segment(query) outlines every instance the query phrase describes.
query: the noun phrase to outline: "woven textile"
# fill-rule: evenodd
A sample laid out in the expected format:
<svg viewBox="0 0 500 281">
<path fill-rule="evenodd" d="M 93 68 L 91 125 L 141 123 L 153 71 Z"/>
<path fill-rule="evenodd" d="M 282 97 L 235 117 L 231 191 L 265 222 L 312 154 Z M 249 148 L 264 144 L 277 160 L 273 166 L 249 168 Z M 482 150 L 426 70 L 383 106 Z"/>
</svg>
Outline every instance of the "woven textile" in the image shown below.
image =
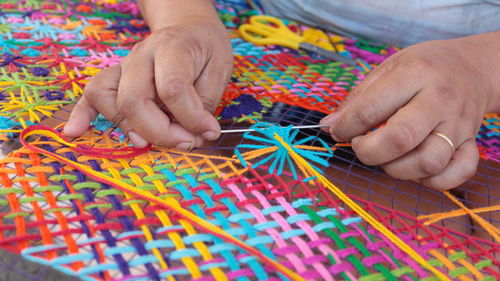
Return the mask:
<svg viewBox="0 0 500 281">
<path fill-rule="evenodd" d="M 97 174 L 115 179 L 185 210 L 217 227 L 307 280 L 438 280 L 437 276 L 347 204 L 299 168 L 293 153 L 305 158 L 312 169 L 343 189 L 347 196 L 436 270 L 453 280 L 499 280 L 499 245 L 489 236 L 483 240 L 454 227 L 459 224 L 475 230 L 472 223 L 448 219 L 442 224 L 426 224 L 414 216 L 460 209 L 443 205 L 443 195 L 409 183 L 388 184 L 379 170 L 361 165 L 347 148 L 336 146 L 326 134 L 313 130 L 302 130 L 292 134 L 276 125 L 314 124 L 336 107 L 371 69 L 398 49 L 375 43 L 343 38 L 344 53 L 358 59 L 359 65 L 351 67 L 302 52 L 274 46 L 256 46 L 240 39 L 235 28 L 257 12 L 229 3 L 216 5 L 221 18 L 230 31 L 235 55 L 234 73 L 216 114 L 224 126 L 235 128 L 265 122 L 282 135 L 290 149 L 275 140 L 270 145 L 268 135 L 225 136 L 210 146 L 187 153 L 154 148 L 150 151 L 132 158 L 111 159 L 81 153 L 48 136 L 30 138 L 30 144 L 90 168 Z M 0 160 L 0 247 L 38 264 L 86 280 L 286 280 L 285 275 L 264 260 L 209 232 L 202 230 L 192 222 L 165 208 L 91 177 L 67 162 L 21 147 Z M 60 124 L 67 118 L 68 110 L 65 106 L 76 102 L 89 78 L 101 69 L 120 62 L 133 46 L 149 33 L 139 16 L 136 3 L 129 1 L 26 1 L 2 1 L 0 17 L 0 126 L 3 149 L 10 151 L 21 130 L 35 124 Z M 482 158 L 492 165 L 480 166 L 478 183 L 472 181 L 458 189 L 470 209 L 497 205 L 499 198 L 499 122 L 498 113 L 486 116 L 477 139 Z M 128 148 L 119 129 L 100 115 L 93 123 L 94 129 L 71 143 L 96 148 Z M 287 22 L 290 28 L 305 35 L 309 41 L 327 48 L 331 47 L 321 31 Z M 407 202 L 432 206 L 431 211 L 406 212 Z M 487 212 L 483 217 L 492 225 L 498 224 L 497 213 Z M 440 203 L 425 198 L 426 192 L 439 199 Z M 475 184 L 480 186 L 479 191 L 466 188 Z M 38 280 L 26 273 L 25 280 Z M 9 267 L 0 265 L 0 275 Z M 377 203 L 381 195 L 390 198 Z"/>
<path fill-rule="evenodd" d="M 231 245 L 204 233 L 200 233 L 188 223 L 144 201 L 89 179 L 80 172 L 23 148 L 1 164 L 0 176 L 3 182 L 2 197 L 2 244 L 29 259 L 44 263 L 87 280 L 100 279 L 146 280 L 169 276 L 197 278 L 213 276 L 215 270 L 222 270 L 229 279 L 252 278 L 263 280 L 279 277 L 266 269 L 265 265 Z M 309 279 L 328 280 L 335 278 L 369 280 L 396 280 L 402 276 L 406 279 L 422 280 L 429 274 L 395 247 L 384 237 L 369 227 L 354 213 L 341 207 L 339 202 L 326 192 L 308 184 L 303 180 L 243 168 L 230 158 L 170 153 L 160 151 L 137 157 L 133 161 L 103 159 L 80 155 L 51 140 L 39 140 L 39 144 L 52 151 L 161 197 L 180 205 L 218 226 Z M 481 280 L 494 280 L 495 272 L 490 269 L 499 246 L 470 238 L 466 240 L 455 237 L 445 229 L 424 226 L 406 215 L 360 200 L 360 203 L 434 264 L 453 277 L 482 276 Z M 93 134 L 76 142 L 107 147 L 114 142 L 106 135 Z M 468 249 L 475 243 L 480 244 L 482 251 L 474 253 Z M 483 269 L 492 274 L 489 278 L 479 272 Z M 444 246 L 444 240 L 450 240 L 449 246 Z M 162 268 L 162 261 L 168 266 Z"/>
</svg>

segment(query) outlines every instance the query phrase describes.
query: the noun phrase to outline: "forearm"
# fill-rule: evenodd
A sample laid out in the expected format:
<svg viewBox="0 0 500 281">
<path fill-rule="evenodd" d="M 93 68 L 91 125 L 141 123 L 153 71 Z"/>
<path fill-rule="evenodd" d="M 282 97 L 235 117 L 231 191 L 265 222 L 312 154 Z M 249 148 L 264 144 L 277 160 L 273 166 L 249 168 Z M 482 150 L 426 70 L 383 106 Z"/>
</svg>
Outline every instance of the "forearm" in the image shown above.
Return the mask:
<svg viewBox="0 0 500 281">
<path fill-rule="evenodd" d="M 496 83 L 494 87 L 492 102 L 492 106 L 490 112 L 496 112 L 500 113 L 500 31 L 495 31 L 497 32 L 490 33 L 491 41 L 492 41 L 490 49 L 490 54 L 492 58 L 494 64 L 493 69 L 494 67 L 494 75 L 493 79 Z"/>
<path fill-rule="evenodd" d="M 220 19 L 218 17 L 211 0 L 139 0 L 140 9 L 143 16 L 151 30 L 154 31 L 167 26 L 179 24 L 194 18 L 212 23 L 215 22 L 220 23 Z"/>
<path fill-rule="evenodd" d="M 500 31 L 491 32 L 467 37 L 466 38 L 472 42 L 471 49 L 475 49 L 475 52 L 471 52 L 474 56 L 469 59 L 473 60 L 480 60 L 479 62 L 483 70 L 482 74 L 484 77 L 484 83 L 489 83 L 491 86 L 490 99 L 487 108 L 487 112 L 500 112 Z"/>
</svg>

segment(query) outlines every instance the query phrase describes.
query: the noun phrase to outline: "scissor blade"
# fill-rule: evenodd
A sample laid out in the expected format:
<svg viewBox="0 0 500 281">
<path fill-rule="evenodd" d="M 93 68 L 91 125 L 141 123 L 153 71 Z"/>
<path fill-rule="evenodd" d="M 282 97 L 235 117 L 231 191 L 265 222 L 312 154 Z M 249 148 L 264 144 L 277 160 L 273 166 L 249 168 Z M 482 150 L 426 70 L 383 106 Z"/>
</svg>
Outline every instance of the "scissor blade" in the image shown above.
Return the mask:
<svg viewBox="0 0 500 281">
<path fill-rule="evenodd" d="M 323 125 L 317 124 L 319 125 L 307 125 L 297 126 L 293 126 L 292 129 L 304 129 L 319 128 L 328 127 L 331 125 Z M 256 130 L 254 129 L 229 129 L 227 130 L 221 130 L 221 133 L 237 133 L 252 132 Z"/>
<path fill-rule="evenodd" d="M 358 63 L 354 60 L 346 57 L 342 55 L 335 52 L 329 51 L 312 44 L 308 43 L 300 43 L 300 48 L 310 52 L 318 54 L 326 58 L 345 63 L 354 66 Z"/>
</svg>

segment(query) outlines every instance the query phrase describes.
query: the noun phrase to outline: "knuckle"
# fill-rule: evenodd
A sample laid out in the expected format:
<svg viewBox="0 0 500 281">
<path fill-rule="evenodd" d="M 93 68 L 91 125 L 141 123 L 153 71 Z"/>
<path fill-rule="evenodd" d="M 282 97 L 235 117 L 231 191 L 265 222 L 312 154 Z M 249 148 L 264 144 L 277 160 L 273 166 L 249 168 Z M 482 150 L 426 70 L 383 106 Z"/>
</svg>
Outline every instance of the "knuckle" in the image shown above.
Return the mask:
<svg viewBox="0 0 500 281">
<path fill-rule="evenodd" d="M 339 141 L 348 141 L 350 138 L 347 133 L 343 128 L 347 127 L 346 126 L 345 124 L 346 122 L 347 124 L 346 119 L 344 114 L 337 119 L 336 124 L 335 124 L 330 127 L 330 134 L 334 140 Z"/>
<path fill-rule="evenodd" d="M 402 154 L 412 149 L 414 145 L 418 138 L 418 129 L 411 123 L 402 123 L 400 124 L 394 125 L 394 132 L 390 138 L 388 139 L 389 143 L 397 154 Z"/>
<path fill-rule="evenodd" d="M 428 176 L 437 174 L 442 171 L 443 171 L 447 164 L 448 164 L 448 160 L 445 158 L 438 155 L 430 155 L 420 154 L 418 164 L 420 169 L 424 174 Z"/>
<path fill-rule="evenodd" d="M 87 100 L 92 101 L 99 97 L 98 96 L 100 92 L 98 83 L 96 83 L 94 79 L 87 83 L 87 84 L 84 89 L 84 94 L 87 99 Z"/>
<path fill-rule="evenodd" d="M 148 39 L 141 41 L 135 44 L 131 50 L 130 54 L 134 54 L 142 52 L 147 46 Z M 128 55 L 126 58 L 129 57 Z"/>
<path fill-rule="evenodd" d="M 437 85 L 433 88 L 436 93 L 435 97 L 436 97 L 435 103 L 439 105 L 448 104 L 453 101 L 456 101 L 458 97 L 458 93 L 454 86 L 452 81 L 450 79 L 442 77 L 437 81 Z"/>
<path fill-rule="evenodd" d="M 141 55 L 143 53 L 147 46 L 146 45 L 146 40 L 136 43 L 132 48 L 129 54 L 123 58 L 123 60 L 119 63 L 123 66 L 121 67 L 126 67 L 136 60 L 133 58 L 138 57 L 145 57 Z"/>
<path fill-rule="evenodd" d="M 407 55 L 401 61 L 395 68 L 397 67 L 398 71 L 404 71 L 410 73 L 416 81 L 430 81 L 428 80 L 434 81 L 443 75 L 443 73 L 439 73 L 435 62 L 425 56 L 421 55 Z"/>
<path fill-rule="evenodd" d="M 184 78 L 178 75 L 170 75 L 170 76 L 162 78 L 159 84 L 157 89 L 159 94 L 163 100 L 168 100 L 169 102 L 173 102 L 179 98 L 183 93 L 186 89 L 187 85 Z"/>
<path fill-rule="evenodd" d="M 134 114 L 134 113 L 139 105 L 140 101 L 136 99 L 132 99 L 128 98 L 127 99 L 121 98 L 123 99 L 117 99 L 116 105 L 116 109 L 118 113 L 117 115 L 125 117 Z"/>
<path fill-rule="evenodd" d="M 435 68 L 435 62 L 425 56 L 421 55 L 414 55 L 412 56 L 408 56 L 405 60 L 405 66 L 409 67 L 417 73 L 427 72 Z"/>
<path fill-rule="evenodd" d="M 390 177 L 399 179 L 403 179 L 401 174 L 396 171 L 398 170 L 394 169 L 391 165 L 382 165 L 381 167 Z"/>
<path fill-rule="evenodd" d="M 213 99 L 207 98 L 203 98 L 202 96 L 202 103 L 205 109 L 207 109 L 210 113 L 214 113 L 216 109 L 219 104 L 219 102 Z"/>
<path fill-rule="evenodd" d="M 359 122 L 362 126 L 372 126 L 376 119 L 377 120 L 378 120 L 379 112 L 376 102 L 366 100 L 366 101 L 361 102 L 359 106 L 355 108 L 355 112 L 354 113 L 357 118 Z"/>
<path fill-rule="evenodd" d="M 460 175 L 462 175 L 462 181 L 465 181 L 474 176 L 476 173 L 478 165 L 478 162 L 473 160 L 469 160 L 469 161 L 464 162 L 461 167 Z"/>
<path fill-rule="evenodd" d="M 125 131 L 131 129 L 127 126 L 123 126 L 125 119 L 124 115 L 120 114 L 114 114 L 113 116 L 107 117 L 108 120 Z"/>
</svg>

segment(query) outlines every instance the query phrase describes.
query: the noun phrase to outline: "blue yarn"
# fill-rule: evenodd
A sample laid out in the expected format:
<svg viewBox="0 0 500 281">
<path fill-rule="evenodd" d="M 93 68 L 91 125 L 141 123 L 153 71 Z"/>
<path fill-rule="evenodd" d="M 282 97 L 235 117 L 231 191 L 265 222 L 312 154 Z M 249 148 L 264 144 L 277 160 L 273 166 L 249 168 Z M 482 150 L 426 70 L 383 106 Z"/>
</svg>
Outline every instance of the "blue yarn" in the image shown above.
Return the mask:
<svg viewBox="0 0 500 281">
<path fill-rule="evenodd" d="M 73 49 L 70 53 L 72 55 L 78 57 L 85 57 L 89 55 L 90 53 L 86 50 L 78 48 Z"/>
<path fill-rule="evenodd" d="M 0 117 L 0 129 L 5 130 L 11 129 L 12 128 L 18 124 L 19 123 L 17 123 L 13 121 L 8 119 L 8 118 L 1 116 Z"/>
<path fill-rule="evenodd" d="M 41 52 L 35 49 L 29 48 L 28 48 L 24 49 L 24 50 L 20 52 L 20 54 L 30 57 L 36 57 L 40 55 L 41 53 Z"/>
<path fill-rule="evenodd" d="M 114 49 L 114 54 L 119 55 L 117 56 L 123 57 L 127 56 L 130 52 L 130 50 L 122 49 L 116 49 L 115 51 Z"/>
<path fill-rule="evenodd" d="M 209 243 L 213 242 L 213 237 L 212 235 L 204 234 L 196 234 L 192 235 L 186 236 L 182 238 L 183 242 L 188 245 L 192 244 L 196 242 L 209 242 Z"/>
<path fill-rule="evenodd" d="M 153 255 L 143 255 L 135 258 L 129 261 L 129 266 L 133 267 L 136 266 L 152 263 L 154 263 L 158 261 L 157 257 Z"/>
<path fill-rule="evenodd" d="M 69 264 L 73 262 L 79 261 L 92 260 L 93 258 L 93 254 L 91 253 L 84 253 L 82 254 L 77 254 L 67 255 L 55 258 L 51 260 L 51 264 L 54 265 L 62 265 Z"/>
<path fill-rule="evenodd" d="M 157 248 L 171 248 L 175 247 L 174 243 L 170 240 L 164 239 L 160 239 L 162 240 L 155 240 L 149 241 L 145 243 L 145 249 L 149 250 Z"/>
<path fill-rule="evenodd" d="M 21 128 L 22 124 L 18 122 L 16 122 L 12 120 L 2 116 L 0 116 L 0 130 L 8 130 L 17 129 Z M 26 125 L 33 125 L 34 123 L 29 121 L 25 121 Z M 14 134 L 9 132 L 8 135 L 13 138 Z"/>
<path fill-rule="evenodd" d="M 111 247 L 105 250 L 105 255 L 110 256 L 117 255 L 115 254 L 131 253 L 135 253 L 136 251 L 136 249 L 132 246 L 118 246 L 114 247 Z"/>
<path fill-rule="evenodd" d="M 115 124 L 110 121 L 109 121 L 101 114 L 99 114 L 94 121 L 90 122 L 92 123 L 90 124 L 94 126 L 96 130 L 103 131 L 105 131 L 115 126 Z"/>
<path fill-rule="evenodd" d="M 241 154 L 240 149 L 262 149 L 272 147 L 277 147 L 277 150 L 271 153 L 256 163 L 251 167 L 258 167 L 266 164 L 270 164 L 268 169 L 271 174 L 275 173 L 280 176 L 283 172 L 284 168 L 288 165 L 289 169 L 292 174 L 294 179 L 298 179 L 298 177 L 294 162 L 287 148 L 275 138 L 275 134 L 281 137 L 292 149 L 296 153 L 309 162 L 311 167 L 319 173 L 323 174 L 323 170 L 311 163 L 314 163 L 325 167 L 329 165 L 327 158 L 333 156 L 333 152 L 330 148 L 327 143 L 320 139 L 313 136 L 308 137 L 301 140 L 295 140 L 300 130 L 293 129 L 291 125 L 287 127 L 283 127 L 268 123 L 259 123 L 249 127 L 256 130 L 253 132 L 248 132 L 243 135 L 243 138 L 254 141 L 259 142 L 259 144 L 240 144 L 235 149 L 235 154 L 245 168 L 248 165 Z M 302 145 L 313 140 L 317 140 L 327 151 L 323 151 L 309 150 L 295 147 L 295 146 Z"/>
</svg>

